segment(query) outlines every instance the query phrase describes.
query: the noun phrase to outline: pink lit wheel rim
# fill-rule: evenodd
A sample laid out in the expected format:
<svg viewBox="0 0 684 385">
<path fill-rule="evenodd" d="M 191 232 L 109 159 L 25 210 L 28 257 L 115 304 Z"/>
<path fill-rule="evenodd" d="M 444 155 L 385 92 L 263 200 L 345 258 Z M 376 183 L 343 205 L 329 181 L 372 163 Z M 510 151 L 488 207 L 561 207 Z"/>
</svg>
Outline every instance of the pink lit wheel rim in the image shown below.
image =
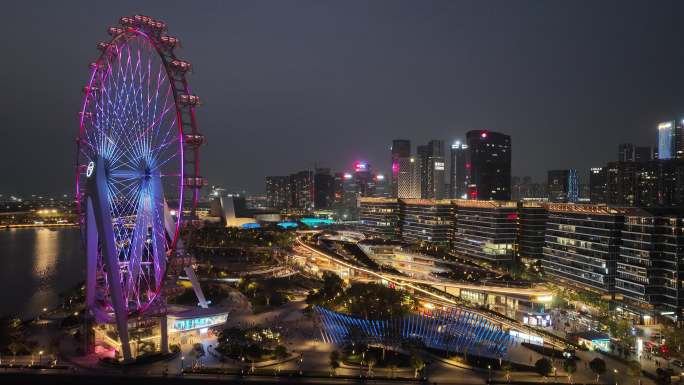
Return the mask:
<svg viewBox="0 0 684 385">
<path fill-rule="evenodd" d="M 140 15 L 121 19 L 121 27 L 110 28 L 111 41 L 98 44 L 102 53 L 92 67 L 80 117 L 80 127 L 77 145 L 76 185 L 82 232 L 86 238 L 87 198 L 94 188 L 87 182 L 99 165 L 105 176 L 100 179 L 108 207 L 99 207 L 98 215 L 107 215 L 111 223 L 113 241 L 118 262 L 120 282 L 108 282 L 107 265 L 104 261 L 102 238 L 98 241 L 95 277 L 96 286 L 92 305 L 100 310 L 100 314 L 111 314 L 114 310 L 111 299 L 112 285 L 119 285 L 123 294 L 123 302 L 129 315 L 143 313 L 160 295 L 169 259 L 174 255 L 183 209 L 185 172 L 184 151 L 188 136 L 183 129 L 191 127 L 195 131 L 194 108 L 199 102 L 198 97 L 189 93 L 185 75 L 191 64 L 175 58 L 173 50 L 179 44 L 176 39 L 165 34 L 166 24 Z"/>
</svg>

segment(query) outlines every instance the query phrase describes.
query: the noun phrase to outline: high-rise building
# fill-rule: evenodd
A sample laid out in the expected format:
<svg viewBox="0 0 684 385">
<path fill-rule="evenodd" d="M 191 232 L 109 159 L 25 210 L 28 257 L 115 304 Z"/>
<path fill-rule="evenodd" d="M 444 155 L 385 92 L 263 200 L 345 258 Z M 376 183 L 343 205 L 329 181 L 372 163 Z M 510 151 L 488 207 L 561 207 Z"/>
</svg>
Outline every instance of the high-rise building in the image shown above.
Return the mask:
<svg viewBox="0 0 684 385">
<path fill-rule="evenodd" d="M 316 168 L 314 176 L 314 205 L 316 209 L 321 210 L 329 209 L 332 207 L 335 200 L 335 180 L 329 168 Z"/>
<path fill-rule="evenodd" d="M 634 159 L 634 145 L 630 143 L 626 143 L 628 144 L 619 144 L 618 149 L 618 161 L 633 161 Z"/>
<path fill-rule="evenodd" d="M 420 168 L 420 164 L 415 158 L 411 157 L 412 158 L 402 158 L 399 165 L 398 186 L 398 197 L 406 199 L 416 199 L 421 197 L 421 187 Z"/>
<path fill-rule="evenodd" d="M 306 170 L 290 175 L 290 187 L 292 203 L 292 208 L 309 211 L 314 209 L 314 178 L 313 171 L 309 170 Z"/>
<path fill-rule="evenodd" d="M 652 151 L 652 148 L 648 146 L 636 146 L 634 150 L 634 161 L 637 162 L 643 162 L 650 161 L 654 159 Z"/>
<path fill-rule="evenodd" d="M 606 203 L 614 205 L 645 207 L 675 207 L 684 205 L 684 159 L 670 159 L 668 160 L 655 160 L 644 162 L 610 162 L 606 168 Z"/>
<path fill-rule="evenodd" d="M 548 194 L 550 202 L 568 203 L 573 203 L 578 201 L 579 193 L 579 186 L 577 173 L 575 169 L 569 169 L 565 170 L 552 170 L 548 171 Z"/>
<path fill-rule="evenodd" d="M 278 209 L 288 209 L 291 205 L 290 181 L 288 176 L 270 176 L 266 178 L 266 193 L 268 205 L 270 207 Z"/>
<path fill-rule="evenodd" d="M 411 144 L 409 140 L 398 139 L 393 141 L 391 151 L 391 197 L 399 197 L 399 188 L 400 180 L 403 179 L 410 178 L 410 170 Z"/>
<path fill-rule="evenodd" d="M 684 159 L 684 119 L 679 119 L 663 122 L 658 125 L 658 159 Z"/>
<path fill-rule="evenodd" d="M 469 176 L 468 195 L 469 199 L 486 200 L 497 200 L 508 201 L 511 197 L 511 140 L 510 136 L 495 132 L 480 130 L 473 130 L 466 134 L 469 158 Z"/>
<path fill-rule="evenodd" d="M 467 161 L 467 153 L 468 145 L 457 141 L 451 145 L 450 160 L 450 170 L 449 197 L 452 199 L 467 199 L 468 175 L 469 174 L 468 169 L 469 165 Z"/>
<path fill-rule="evenodd" d="M 606 182 L 607 184 L 606 168 L 602 167 L 594 167 L 590 169 L 589 178 L 589 198 L 591 203 L 599 204 L 606 202 Z"/>
<path fill-rule="evenodd" d="M 420 163 L 421 179 L 421 197 L 427 199 L 440 199 L 444 198 L 445 179 L 445 168 L 444 145 L 442 140 L 431 140 L 426 146 L 418 146 L 417 152 Z"/>
<path fill-rule="evenodd" d="M 400 228 L 400 213 L 399 200 L 395 198 L 377 198 L 363 197 L 359 199 L 359 230 L 377 237 L 394 240 L 399 239 L 401 235 Z"/>
</svg>

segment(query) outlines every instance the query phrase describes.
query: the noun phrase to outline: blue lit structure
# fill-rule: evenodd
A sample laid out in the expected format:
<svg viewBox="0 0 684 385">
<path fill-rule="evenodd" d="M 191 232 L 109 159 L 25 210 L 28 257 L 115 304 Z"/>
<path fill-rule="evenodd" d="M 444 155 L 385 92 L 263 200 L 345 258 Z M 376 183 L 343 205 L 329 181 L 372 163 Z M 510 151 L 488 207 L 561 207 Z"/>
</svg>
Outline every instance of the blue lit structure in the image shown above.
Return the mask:
<svg viewBox="0 0 684 385">
<path fill-rule="evenodd" d="M 457 352 L 467 352 L 492 357 L 503 357 L 513 341 L 512 337 L 505 331 L 477 313 L 460 308 L 452 308 L 446 311 L 433 311 L 432 314 L 418 313 L 391 320 L 366 320 L 352 317 L 319 307 L 314 307 L 314 311 L 319 321 L 324 342 L 340 345 L 350 342 L 352 334 L 357 334 L 357 337 L 367 343 L 376 343 L 381 344 L 394 343 L 414 339 L 420 339 L 427 347 Z"/>
<path fill-rule="evenodd" d="M 246 223 L 242 225 L 243 230 L 244 229 L 256 229 L 261 228 L 261 225 L 258 223 Z"/>
<path fill-rule="evenodd" d="M 330 225 L 335 223 L 335 221 L 330 219 L 314 218 L 303 218 L 299 221 L 301 222 L 305 225 L 309 227 L 317 227 L 321 225 Z"/>
<path fill-rule="evenodd" d="M 293 228 L 297 228 L 298 226 L 299 225 L 295 222 L 281 222 L 276 225 L 284 229 Z"/>
</svg>

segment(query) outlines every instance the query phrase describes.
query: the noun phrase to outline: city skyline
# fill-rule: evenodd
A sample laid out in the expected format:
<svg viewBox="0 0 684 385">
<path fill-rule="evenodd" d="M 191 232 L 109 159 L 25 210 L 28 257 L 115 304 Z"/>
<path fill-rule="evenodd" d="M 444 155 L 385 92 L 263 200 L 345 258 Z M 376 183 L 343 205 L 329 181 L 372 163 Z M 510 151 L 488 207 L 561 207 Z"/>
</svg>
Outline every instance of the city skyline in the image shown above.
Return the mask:
<svg viewBox="0 0 684 385">
<path fill-rule="evenodd" d="M 206 178 L 213 184 L 262 193 L 263 177 L 318 166 L 341 170 L 357 159 L 365 159 L 387 175 L 391 163 L 386 154 L 393 138 L 406 138 L 417 144 L 439 139 L 450 144 L 472 129 L 489 129 L 513 137 L 513 175 L 530 175 L 541 182 L 549 169 L 588 169 L 613 160 L 618 143 L 656 146 L 657 124 L 684 113 L 684 97 L 677 91 L 684 78 L 678 69 L 684 58 L 678 50 L 683 35 L 675 17 L 683 6 L 675 2 L 642 3 L 554 4 L 525 3 L 521 5 L 438 2 L 423 4 L 404 2 L 361 4 L 303 1 L 298 8 L 272 2 L 246 2 L 216 3 L 188 9 L 180 3 L 139 4 L 125 1 L 89 10 L 84 22 L 63 23 L 72 18 L 77 21 L 86 9 L 85 3 L 47 4 L 40 7 L 16 3 L 8 6 L 2 32 L 23 31 L 20 39 L 3 39 L 2 48 L 20 60 L 7 61 L 1 79 L 9 91 L 1 96 L 7 128 L 0 165 L 19 193 L 71 193 L 72 146 L 81 94 L 76 84 L 86 84 L 80 59 L 96 53 L 90 38 L 102 33 L 102 25 L 116 25 L 116 15 L 135 11 L 158 15 L 174 26 L 171 32 L 184 36 L 183 56 L 192 57 L 194 71 L 202 75 L 194 85 L 203 102 L 200 125 L 210 141 L 203 151 Z M 50 173 L 40 178 L 24 178 L 41 166 L 38 156 L 21 157 L 28 143 L 35 145 L 32 152 L 60 162 L 50 162 Z M 45 31 L 64 31 L 72 40 L 71 44 L 45 45 Z M 22 28 L 27 13 L 43 28 Z M 668 51 L 668 60 L 650 60 Z M 356 23 L 339 23 L 344 18 L 353 17 Z M 345 42 L 331 46 L 324 42 L 331 40 Z"/>
</svg>

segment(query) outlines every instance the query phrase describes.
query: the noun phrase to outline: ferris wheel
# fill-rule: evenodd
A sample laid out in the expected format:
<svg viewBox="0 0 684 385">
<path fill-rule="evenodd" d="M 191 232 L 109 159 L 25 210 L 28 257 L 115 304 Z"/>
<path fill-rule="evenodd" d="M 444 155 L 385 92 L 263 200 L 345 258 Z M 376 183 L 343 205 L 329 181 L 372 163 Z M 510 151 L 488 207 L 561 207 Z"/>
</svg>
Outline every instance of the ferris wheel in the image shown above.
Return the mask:
<svg viewBox="0 0 684 385">
<path fill-rule="evenodd" d="M 90 66 L 90 74 L 80 115 L 80 125 L 77 145 L 76 185 L 82 232 L 85 240 L 87 259 L 87 305 L 99 322 L 116 321 L 125 357 L 128 343 L 127 323 L 128 317 L 140 315 L 162 303 L 161 294 L 166 272 L 178 244 L 181 222 L 193 216 L 203 179 L 199 175 L 199 148 L 203 141 L 195 119 L 195 109 L 200 103 L 199 97 L 191 93 L 185 75 L 192 69 L 189 62 L 176 58 L 174 51 L 179 45 L 179 40 L 166 34 L 166 23 L 145 16 L 138 15 L 120 18 L 120 27 L 109 27 L 110 40 L 97 44 L 101 54 Z"/>
</svg>

